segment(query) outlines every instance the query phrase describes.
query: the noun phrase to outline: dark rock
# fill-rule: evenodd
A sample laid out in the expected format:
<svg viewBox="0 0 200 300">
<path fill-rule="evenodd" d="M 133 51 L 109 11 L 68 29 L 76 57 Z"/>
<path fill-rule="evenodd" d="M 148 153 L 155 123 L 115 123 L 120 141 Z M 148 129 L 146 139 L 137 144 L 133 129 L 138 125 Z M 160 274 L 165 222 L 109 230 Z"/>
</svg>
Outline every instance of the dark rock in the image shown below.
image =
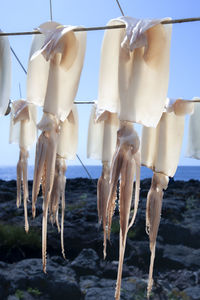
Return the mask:
<svg viewBox="0 0 200 300">
<path fill-rule="evenodd" d="M 100 287 L 93 287 L 89 289 L 85 292 L 85 300 L 96 300 L 94 299 L 103 300 L 114 299 L 114 288 L 112 287 L 108 287 L 104 288 Z"/>
<path fill-rule="evenodd" d="M 42 270 L 41 259 L 30 259 L 28 260 L 24 260 L 12 265 L 8 265 L 8 269 L 0 270 L 0 288 L 2 288 L 4 292 L 3 297 L 14 294 L 18 290 L 23 291 L 27 291 L 27 288 L 37 289 L 41 294 L 48 295 L 53 299 L 61 299 L 65 295 L 66 298 L 73 299 L 80 299 L 81 295 L 80 289 L 76 280 L 75 272 L 67 266 L 63 267 L 52 261 L 48 260 L 47 270 L 47 274 L 44 274 Z"/>
<path fill-rule="evenodd" d="M 188 288 L 184 290 L 185 294 L 190 297 L 191 300 L 200 300 L 200 286 L 196 286 L 194 287 L 188 287 Z"/>
<path fill-rule="evenodd" d="M 87 275 L 94 274 L 97 272 L 98 266 L 99 258 L 96 252 L 92 249 L 83 249 L 79 255 L 77 257 L 71 264 L 71 266 L 78 274 L 83 275 L 83 274 Z"/>
<path fill-rule="evenodd" d="M 110 262 L 106 261 L 102 261 L 100 266 L 101 268 L 102 273 L 102 277 L 112 279 L 116 279 L 117 277 L 118 265 L 118 261 L 114 261 Z M 122 273 L 122 277 L 126 277 L 130 276 L 130 272 L 128 267 L 125 265 L 124 265 Z"/>
<path fill-rule="evenodd" d="M 78 179 L 67 179 L 66 188 L 66 205 L 64 234 L 65 250 L 67 260 L 63 259 L 61 252 L 60 237 L 56 227 L 48 223 L 48 243 L 47 252 L 50 257 L 47 261 L 47 274 L 42 273 L 41 248 L 41 243 L 39 239 L 39 247 L 30 240 L 24 242 L 24 236 L 20 233 L 14 234 L 14 239 L 10 239 L 11 229 L 8 235 L 0 236 L 0 260 L 5 261 L 0 263 L 0 298 L 5 299 L 15 297 L 17 289 L 22 291 L 26 298 L 34 297 L 40 300 L 59 299 L 85 299 L 104 299 L 114 299 L 119 253 L 119 226 L 113 226 L 111 232 L 111 241 L 107 243 L 107 254 L 106 261 L 103 261 L 103 235 L 102 226 L 99 228 L 96 204 L 96 192 L 97 180 L 76 178 Z M 193 180 L 187 182 L 170 180 L 168 189 L 164 193 L 163 206 L 157 240 L 154 274 L 155 279 L 152 300 L 183 299 L 198 299 L 200 279 L 199 263 L 200 251 L 200 182 Z M 146 199 L 151 183 L 151 178 L 141 181 L 140 201 L 135 224 L 128 233 L 124 262 L 121 295 L 121 300 L 146 299 L 146 287 L 150 256 L 149 241 L 145 231 L 145 219 Z M 0 180 L 0 221 L 2 226 L 7 225 L 24 229 L 23 205 L 17 210 L 16 205 L 16 181 L 5 182 Z M 37 231 L 41 240 L 42 208 L 42 195 L 40 191 L 37 203 L 37 212 L 35 220 L 31 218 L 31 202 L 28 203 L 28 211 L 30 227 Z M 114 225 L 119 224 L 119 211 L 117 206 L 113 219 Z M 42 293 L 36 297 L 27 290 L 29 287 L 37 292 Z M 31 196 L 32 182 L 29 180 L 29 192 Z M 11 265 L 4 262 L 16 262 Z"/>
<path fill-rule="evenodd" d="M 181 225 L 182 224 L 173 224 L 168 221 L 164 221 L 166 222 L 161 222 L 159 230 L 159 235 L 161 235 L 163 239 L 163 243 L 167 244 L 171 244 L 175 245 L 180 244 L 190 247 L 199 249 L 200 247 L 200 233 L 194 228 L 191 229 Z"/>
<path fill-rule="evenodd" d="M 176 269 L 183 268 L 200 268 L 200 259 L 199 250 L 195 249 L 194 249 L 180 245 L 166 245 L 163 250 L 163 259 L 167 261 L 164 263 L 170 268 Z"/>
</svg>

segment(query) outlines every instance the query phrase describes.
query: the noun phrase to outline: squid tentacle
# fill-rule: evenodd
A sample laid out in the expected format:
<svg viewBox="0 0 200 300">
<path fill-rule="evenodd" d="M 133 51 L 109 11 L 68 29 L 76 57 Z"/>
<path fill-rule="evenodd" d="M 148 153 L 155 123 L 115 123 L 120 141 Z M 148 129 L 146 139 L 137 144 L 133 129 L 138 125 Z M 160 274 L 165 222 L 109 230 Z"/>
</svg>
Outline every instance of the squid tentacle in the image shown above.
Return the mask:
<svg viewBox="0 0 200 300">
<path fill-rule="evenodd" d="M 32 212 L 33 218 L 35 218 L 36 210 L 35 206 L 36 206 L 37 197 L 40 189 L 41 180 L 45 163 L 46 154 L 48 146 L 48 138 L 42 133 L 39 138 L 36 147 L 36 152 L 35 163 L 34 176 L 32 192 Z"/>
<path fill-rule="evenodd" d="M 119 259 L 117 280 L 116 284 L 115 299 L 118 300 L 120 299 L 120 289 L 121 285 L 122 271 L 125 249 L 127 235 L 129 228 L 129 222 L 130 212 L 132 197 L 133 187 L 133 183 L 135 172 L 137 172 L 136 176 L 137 180 L 136 194 L 135 205 L 135 216 L 136 214 L 139 198 L 139 178 L 140 174 L 138 170 L 140 160 L 139 157 L 139 139 L 136 133 L 133 128 L 132 123 L 125 121 L 121 121 L 120 128 L 117 133 L 117 148 L 113 157 L 111 175 L 111 180 L 109 197 L 108 202 L 108 217 L 109 215 L 109 205 L 111 206 L 117 187 L 117 183 L 121 174 L 120 185 L 120 254 Z"/>
<path fill-rule="evenodd" d="M 151 255 L 149 271 L 149 275 L 147 291 L 147 296 L 149 299 L 153 284 L 153 271 L 155 255 L 156 240 L 159 226 L 160 222 L 161 210 L 162 208 L 163 190 L 167 188 L 169 180 L 167 176 L 161 173 L 154 173 L 152 180 L 151 187 L 149 191 L 147 196 L 146 215 L 146 232 L 147 232 L 149 236 L 150 246 Z"/>
<path fill-rule="evenodd" d="M 138 208 L 139 201 L 140 185 L 140 164 L 141 166 L 140 154 L 138 151 L 134 156 L 134 158 L 136 166 L 136 179 L 135 190 L 134 207 L 134 212 L 130 223 L 128 227 L 128 230 L 133 226 L 136 216 Z"/>
<path fill-rule="evenodd" d="M 65 258 L 64 243 L 64 223 L 65 203 L 65 192 L 66 176 L 65 178 L 66 166 L 65 159 L 60 156 L 57 153 L 56 159 L 55 170 L 54 181 L 52 190 L 51 195 L 49 208 L 50 214 L 50 218 L 52 223 L 56 222 L 57 228 L 61 235 L 61 245 L 62 253 L 65 260 L 66 256 Z M 58 216 L 59 208 L 60 200 L 61 202 L 62 207 L 61 214 L 61 227 L 58 220 Z"/>
<path fill-rule="evenodd" d="M 28 151 L 27 151 L 23 149 L 23 151 L 22 166 L 23 184 L 23 194 L 24 208 L 25 226 L 25 230 L 28 234 L 29 228 L 28 217 L 27 208 L 27 204 L 29 196 L 28 187 L 28 182 L 27 169 L 27 165 Z"/>
<path fill-rule="evenodd" d="M 22 170 L 21 155 L 21 151 L 20 153 L 19 160 L 17 164 L 17 197 L 16 204 L 18 209 L 21 204 L 21 190 L 22 174 Z"/>
<path fill-rule="evenodd" d="M 123 264 L 125 249 L 126 242 L 128 230 L 128 225 L 130 213 L 131 203 L 132 198 L 133 182 L 135 171 L 135 166 L 134 155 L 133 157 L 129 149 L 127 154 L 126 152 L 127 157 L 125 158 L 121 172 L 120 191 L 120 255 L 118 269 L 118 274 L 117 278 L 116 289 L 115 298 L 118 299 L 120 298 L 120 292 L 122 273 Z"/>
<path fill-rule="evenodd" d="M 110 236 L 112 221 L 113 213 L 114 215 L 116 196 L 117 190 L 117 186 L 120 174 L 120 170 L 122 165 L 123 158 L 120 152 L 119 144 L 118 146 L 117 144 L 117 148 L 114 154 L 111 166 L 110 183 L 110 189 L 108 198 L 107 209 L 107 232 L 108 240 L 110 240 Z"/>
<path fill-rule="evenodd" d="M 65 175 L 66 169 L 65 160 L 62 168 L 62 187 L 61 185 L 62 189 L 61 192 L 62 206 L 61 223 L 61 246 L 62 252 L 64 259 L 66 259 L 64 247 L 64 222 L 65 206 L 65 192 L 66 180 Z"/>
<path fill-rule="evenodd" d="M 45 182 L 45 194 L 43 202 L 44 203 L 43 208 L 42 232 L 42 252 L 43 270 L 46 274 L 46 259 L 47 239 L 47 218 L 50 199 L 51 193 L 53 186 L 55 168 L 56 156 L 57 140 L 58 133 L 57 135 L 57 133 L 54 129 L 48 133 L 48 150 L 46 154 L 46 174 L 47 174 Z"/>
<path fill-rule="evenodd" d="M 44 113 L 43 117 L 39 124 L 38 123 L 38 128 L 42 130 L 42 132 L 38 140 L 36 148 L 35 168 L 34 173 L 34 180 L 32 194 L 32 212 L 35 217 L 35 206 L 37 198 L 38 193 L 40 188 L 41 180 L 42 178 L 43 196 L 43 208 L 42 231 L 42 254 L 43 270 L 46 274 L 46 260 L 47 238 L 47 219 L 49 207 L 51 193 L 53 186 L 55 170 L 56 155 L 57 145 L 59 130 L 59 122 L 56 117 L 48 113 Z"/>
<path fill-rule="evenodd" d="M 27 172 L 27 165 L 28 151 L 21 147 L 20 146 L 20 151 L 19 160 L 17 164 L 17 199 L 16 203 L 18 208 L 21 204 L 21 185 L 23 188 L 23 196 L 24 208 L 25 226 L 25 230 L 28 234 L 29 228 L 28 218 L 27 207 L 27 203 L 29 195 L 28 191 Z"/>
<path fill-rule="evenodd" d="M 99 225 L 102 221 L 104 235 L 103 250 L 104 260 L 106 257 L 107 235 L 107 204 L 109 192 L 109 188 L 110 184 L 109 185 L 110 177 L 110 168 L 109 163 L 104 161 L 103 164 L 102 169 L 102 173 L 99 179 L 98 178 L 97 189 L 97 207 L 98 213 Z"/>
</svg>

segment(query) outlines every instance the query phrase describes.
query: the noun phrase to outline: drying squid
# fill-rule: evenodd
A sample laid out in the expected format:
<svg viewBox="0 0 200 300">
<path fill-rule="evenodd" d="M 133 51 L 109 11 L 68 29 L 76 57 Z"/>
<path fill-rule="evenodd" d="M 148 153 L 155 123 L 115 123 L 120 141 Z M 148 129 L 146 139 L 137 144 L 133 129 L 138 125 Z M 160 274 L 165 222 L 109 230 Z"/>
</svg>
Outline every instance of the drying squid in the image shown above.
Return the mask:
<svg viewBox="0 0 200 300">
<path fill-rule="evenodd" d="M 120 254 L 119 261 L 117 282 L 116 287 L 116 292 L 115 296 L 118 300 L 120 296 L 121 279 L 122 275 L 122 269 L 125 250 L 126 241 L 128 230 L 134 222 L 137 210 L 139 200 L 140 166 L 139 139 L 137 134 L 133 127 L 133 123 L 126 121 L 120 121 L 120 128 L 117 133 L 117 147 L 115 152 L 113 158 L 111 169 L 111 175 L 110 190 L 108 200 L 108 218 L 109 226 L 111 226 L 109 221 L 113 212 L 113 208 L 115 200 L 115 195 L 117 187 L 117 183 L 120 176 L 120 197 L 119 201 L 120 213 Z M 133 185 L 134 177 L 136 173 L 136 181 L 135 198 L 134 213 L 131 221 L 129 225 L 130 212 L 132 199 Z"/>
<path fill-rule="evenodd" d="M 49 211 L 50 217 L 52 223 L 56 223 L 58 230 L 61 234 L 61 247 L 63 256 L 65 259 L 64 242 L 64 236 L 63 238 L 64 230 L 64 223 L 65 201 L 65 191 L 66 179 L 65 175 L 67 167 L 66 164 L 66 160 L 74 160 L 76 156 L 77 149 L 78 143 L 78 114 L 76 106 L 74 105 L 70 113 L 64 122 L 60 122 L 60 133 L 58 138 L 58 142 L 56 154 L 55 172 L 53 186 L 50 199 Z M 61 227 L 59 224 L 58 216 L 60 201 L 62 206 L 61 215 Z"/>
<path fill-rule="evenodd" d="M 163 195 L 163 190 L 166 190 L 168 185 L 169 177 L 173 177 L 176 171 L 180 155 L 184 130 L 184 124 L 185 114 L 192 113 L 194 104 L 180 99 L 175 101 L 173 100 L 168 103 L 164 112 L 156 128 L 151 128 L 143 127 L 141 146 L 141 163 L 154 171 L 150 189 L 147 196 L 146 213 L 146 231 L 149 236 L 151 256 L 149 272 L 149 278 L 147 292 L 148 299 L 149 298 L 153 283 L 153 269 L 155 254 L 156 241 L 160 220 Z"/>
<path fill-rule="evenodd" d="M 110 180 L 110 166 L 113 154 L 115 150 L 117 138 L 117 131 L 119 124 L 118 115 L 115 113 L 111 113 L 107 111 L 101 113 L 101 115 L 98 119 L 96 112 L 97 105 L 95 104 L 92 108 L 89 125 L 88 134 L 87 157 L 99 160 L 101 160 L 102 164 L 102 174 L 98 180 L 97 187 L 97 205 L 99 224 L 102 222 L 103 229 L 104 233 L 104 245 L 103 254 L 105 260 L 106 254 L 106 241 L 110 236 L 110 226 L 107 233 L 107 204 L 109 192 Z M 112 215 L 114 211 L 114 207 L 112 208 Z"/>
<path fill-rule="evenodd" d="M 1 116 L 5 115 L 9 104 L 9 99 L 11 87 L 11 54 L 9 42 L 8 38 L 5 36 L 1 36 L 0 39 L 0 116 Z"/>
<path fill-rule="evenodd" d="M 24 207 L 25 221 L 25 229 L 27 233 L 29 228 L 28 222 L 27 209 L 28 192 L 27 169 L 28 151 L 35 141 L 37 132 L 36 123 L 37 114 L 36 107 L 43 105 L 46 91 L 47 81 L 49 69 L 49 62 L 47 62 L 42 55 L 38 55 L 35 60 L 31 60 L 32 55 L 41 48 L 44 43 L 45 38 L 43 34 L 39 35 L 35 35 L 32 42 L 29 57 L 27 74 L 26 91 L 26 101 L 22 100 L 14 101 L 12 105 L 11 115 L 10 136 L 10 143 L 15 143 L 19 144 L 20 149 L 19 160 L 17 166 L 17 207 L 19 207 L 21 203 L 21 184 L 23 188 Z"/>
<path fill-rule="evenodd" d="M 186 156 L 187 156 L 191 158 L 198 159 L 199 161 L 200 157 L 200 136 L 199 125 L 200 107 L 200 98 L 195 97 L 194 99 L 193 97 L 193 101 L 197 103 L 194 104 L 194 112 L 190 117 L 189 123 L 188 138 Z"/>
<path fill-rule="evenodd" d="M 103 42 L 100 69 L 97 115 L 101 116 L 101 111 L 107 111 L 118 114 L 120 122 L 119 129 L 117 133 L 117 146 L 112 160 L 110 178 L 109 195 L 107 205 L 107 215 L 108 229 L 111 225 L 113 207 L 115 206 L 117 183 L 120 178 L 120 253 L 118 269 L 118 275 L 115 296 L 116 300 L 120 299 L 120 291 L 123 262 L 128 229 L 132 226 L 135 220 L 139 200 L 140 178 L 140 155 L 139 148 L 140 142 L 136 132 L 133 127 L 133 123 L 138 123 L 148 126 L 156 127 L 161 117 L 164 108 L 168 85 L 169 71 L 169 56 L 171 33 L 171 26 L 164 26 L 160 24 L 161 20 L 139 20 L 128 17 L 123 17 L 110 21 L 107 25 L 116 25 L 125 24 L 127 29 L 106 30 Z M 129 222 L 134 176 L 136 176 L 135 193 L 134 212 L 131 221 Z"/>
<path fill-rule="evenodd" d="M 17 100 L 12 103 L 11 115 L 10 134 L 9 143 L 18 143 L 20 149 L 19 160 L 17 164 L 17 199 L 16 204 L 18 208 L 21 204 L 21 185 L 23 188 L 23 201 L 24 205 L 25 227 L 25 231 L 28 232 L 29 228 L 27 208 L 27 202 L 29 197 L 28 186 L 28 178 L 27 174 L 28 170 L 28 154 L 29 156 L 28 149 L 32 146 L 36 139 L 36 108 L 34 104 L 27 103 L 27 101 L 23 100 Z"/>
<path fill-rule="evenodd" d="M 73 103 L 77 90 L 83 64 L 86 42 L 86 32 L 72 32 L 75 27 L 69 26 L 63 26 L 53 21 L 40 25 L 39 29 L 45 36 L 45 42 L 43 47 L 32 55 L 31 60 L 33 61 L 39 57 L 37 56 L 42 54 L 49 63 L 49 68 L 43 107 L 43 116 L 37 127 L 42 131 L 37 141 L 35 162 L 34 177 L 32 195 L 32 212 L 35 217 L 35 206 L 41 183 L 42 184 L 43 202 L 42 240 L 42 247 L 43 269 L 46 273 L 46 248 L 47 226 L 47 219 L 48 213 L 54 181 L 57 148 L 61 127 L 61 122 L 64 122 L 72 110 Z"/>
</svg>

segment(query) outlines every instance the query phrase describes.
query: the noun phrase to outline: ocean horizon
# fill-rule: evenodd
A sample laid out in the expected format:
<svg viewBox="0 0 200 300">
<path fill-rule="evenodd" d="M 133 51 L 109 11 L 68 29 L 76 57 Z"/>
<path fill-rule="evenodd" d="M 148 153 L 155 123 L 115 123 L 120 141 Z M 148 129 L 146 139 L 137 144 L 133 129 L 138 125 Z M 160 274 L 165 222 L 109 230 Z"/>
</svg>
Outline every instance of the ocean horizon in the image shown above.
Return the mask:
<svg viewBox="0 0 200 300">
<path fill-rule="evenodd" d="M 100 165 L 87 165 L 85 166 L 87 170 L 87 171 L 82 167 L 84 166 L 73 165 L 69 165 L 67 168 L 66 174 L 66 178 L 88 178 L 97 179 L 101 174 L 102 166 Z M 187 181 L 192 179 L 196 180 L 200 180 L 200 166 L 178 166 L 176 173 L 174 177 L 174 180 L 180 180 Z M 16 166 L 4 166 L 0 167 L 0 179 L 3 180 L 7 181 L 12 180 L 16 180 Z M 147 178 L 151 178 L 153 173 L 150 169 L 147 168 L 142 166 L 141 169 L 141 180 Z M 28 169 L 28 179 L 31 180 L 33 179 L 34 167 L 35 166 L 29 166 Z M 89 172 L 90 176 L 88 174 Z"/>
</svg>

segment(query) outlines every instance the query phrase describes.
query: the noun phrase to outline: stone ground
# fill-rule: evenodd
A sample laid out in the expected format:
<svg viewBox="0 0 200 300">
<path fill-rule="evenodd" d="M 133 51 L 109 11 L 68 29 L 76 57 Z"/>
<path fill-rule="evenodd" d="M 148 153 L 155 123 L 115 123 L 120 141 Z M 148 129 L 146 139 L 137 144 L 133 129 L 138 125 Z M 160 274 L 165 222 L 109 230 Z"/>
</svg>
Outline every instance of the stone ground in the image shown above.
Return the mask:
<svg viewBox="0 0 200 300">
<path fill-rule="evenodd" d="M 60 237 L 55 226 L 48 224 L 47 275 L 42 272 L 41 246 L 42 197 L 39 197 L 37 205 L 37 217 L 33 220 L 31 216 L 31 202 L 28 206 L 30 229 L 29 234 L 25 234 L 24 229 L 23 206 L 17 209 L 15 204 L 16 196 L 16 181 L 0 181 L 0 299 L 7 299 L 11 300 L 22 299 L 30 300 L 35 299 L 68 299 L 103 300 L 114 299 L 115 282 L 117 277 L 119 221 L 117 208 L 113 221 L 111 240 L 107 250 L 107 258 L 103 261 L 102 229 L 98 224 L 96 205 L 96 180 L 80 179 L 67 180 L 66 187 L 66 206 L 64 235 L 66 256 L 66 260 L 62 259 L 60 244 Z M 169 186 L 164 196 L 161 222 L 158 235 L 154 275 L 154 286 L 151 299 L 158 300 L 200 300 L 200 181 L 191 180 L 187 182 L 179 181 L 170 181 Z M 126 249 L 121 292 L 121 300 L 139 300 L 146 299 L 146 291 L 150 253 L 148 241 L 148 237 L 145 232 L 145 205 L 147 193 L 150 186 L 150 179 L 146 179 L 141 182 L 140 202 L 136 222 L 133 228 L 129 231 Z M 30 196 L 31 192 L 32 182 L 29 182 Z"/>
</svg>

